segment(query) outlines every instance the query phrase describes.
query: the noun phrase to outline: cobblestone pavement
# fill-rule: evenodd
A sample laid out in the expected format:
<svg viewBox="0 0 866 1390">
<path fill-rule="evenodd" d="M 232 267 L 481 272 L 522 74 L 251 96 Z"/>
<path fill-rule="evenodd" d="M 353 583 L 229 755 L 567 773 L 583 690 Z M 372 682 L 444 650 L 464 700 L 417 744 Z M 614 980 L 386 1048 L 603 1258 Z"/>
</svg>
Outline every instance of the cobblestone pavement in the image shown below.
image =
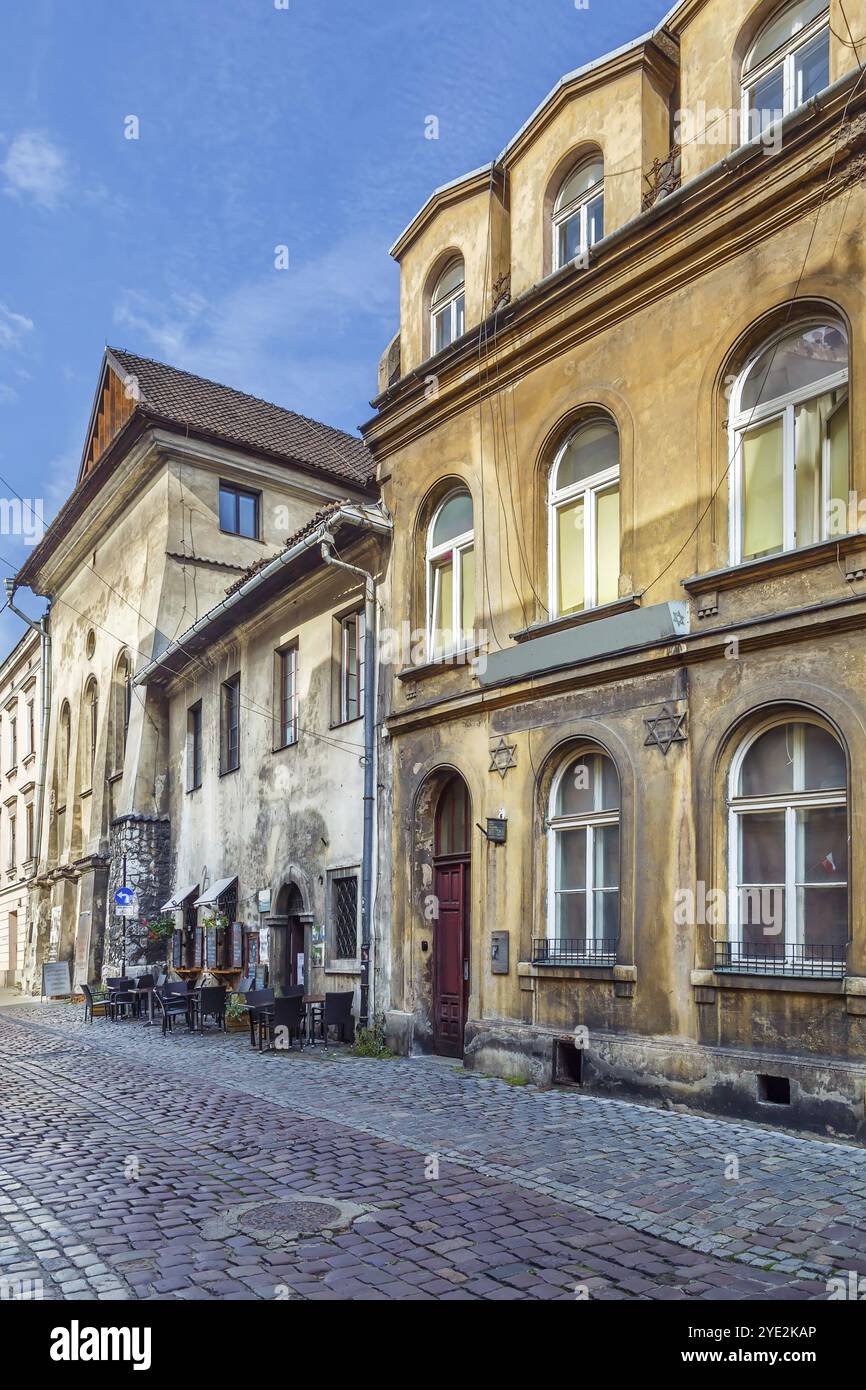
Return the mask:
<svg viewBox="0 0 866 1390">
<path fill-rule="evenodd" d="M 243 1034 L 163 1035 L 136 1022 L 83 1024 L 83 1009 L 66 1004 L 0 1010 L 0 1275 L 17 1280 L 42 1279 L 46 1298 L 126 1298 L 761 1299 L 826 1298 L 829 1275 L 866 1270 L 866 1153 L 860 1148 L 564 1091 L 513 1087 L 439 1059 L 361 1060 L 338 1051 L 258 1055 Z"/>
</svg>

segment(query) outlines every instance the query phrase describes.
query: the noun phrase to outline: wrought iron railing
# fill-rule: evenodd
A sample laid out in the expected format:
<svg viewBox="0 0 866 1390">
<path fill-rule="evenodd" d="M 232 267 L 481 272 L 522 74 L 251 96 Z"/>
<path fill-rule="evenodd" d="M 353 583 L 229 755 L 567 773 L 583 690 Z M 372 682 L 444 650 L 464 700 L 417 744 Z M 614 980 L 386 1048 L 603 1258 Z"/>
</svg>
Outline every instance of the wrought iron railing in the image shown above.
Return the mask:
<svg viewBox="0 0 866 1390">
<path fill-rule="evenodd" d="M 846 968 L 846 946 L 824 944 L 788 944 L 781 942 L 751 942 L 730 941 L 715 943 L 715 970 L 720 971 L 779 976 L 795 976 L 825 978 L 843 978 Z"/>
<path fill-rule="evenodd" d="M 574 965 L 611 966 L 616 964 L 618 943 L 617 939 L 595 939 L 539 938 L 532 941 L 532 964 L 549 966 Z"/>
</svg>

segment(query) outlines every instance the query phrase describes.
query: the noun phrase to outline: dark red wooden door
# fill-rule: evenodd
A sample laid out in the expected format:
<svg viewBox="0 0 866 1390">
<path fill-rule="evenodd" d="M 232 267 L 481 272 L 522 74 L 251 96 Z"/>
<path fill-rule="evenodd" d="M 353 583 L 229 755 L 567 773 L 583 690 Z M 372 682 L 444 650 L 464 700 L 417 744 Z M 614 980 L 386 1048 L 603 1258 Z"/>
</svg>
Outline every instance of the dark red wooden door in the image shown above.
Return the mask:
<svg viewBox="0 0 866 1390">
<path fill-rule="evenodd" d="M 437 865 L 435 871 L 435 891 L 438 902 L 438 917 L 435 930 L 434 1043 L 437 1054 L 462 1057 L 466 1009 L 469 987 L 468 974 L 469 938 L 467 914 L 469 871 L 469 862 L 455 862 Z"/>
</svg>

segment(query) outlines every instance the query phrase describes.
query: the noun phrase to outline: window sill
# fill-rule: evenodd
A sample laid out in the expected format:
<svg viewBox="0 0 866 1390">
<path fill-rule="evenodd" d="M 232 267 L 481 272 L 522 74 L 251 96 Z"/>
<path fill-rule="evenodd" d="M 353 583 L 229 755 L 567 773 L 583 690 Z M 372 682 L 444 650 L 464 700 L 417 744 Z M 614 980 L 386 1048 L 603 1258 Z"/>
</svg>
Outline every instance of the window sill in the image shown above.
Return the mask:
<svg viewBox="0 0 866 1390">
<path fill-rule="evenodd" d="M 397 679 L 403 682 L 408 682 L 430 678 L 445 671 L 463 667 L 470 669 L 471 661 L 486 650 L 482 645 L 475 645 L 447 653 L 442 656 L 418 666 L 405 668 L 397 673 Z"/>
<path fill-rule="evenodd" d="M 551 634 L 622 613 L 640 607 L 641 597 L 637 594 L 632 594 L 611 603 L 594 607 L 561 617 L 538 622 L 510 634 L 512 640 L 518 643 L 524 642 L 538 636 Z"/>
<path fill-rule="evenodd" d="M 81 800 L 91 797 L 93 793 L 92 788 L 89 787 L 82 790 L 79 795 Z"/>
<path fill-rule="evenodd" d="M 248 536 L 238 532 L 226 530 L 220 526 L 220 534 L 235 539 L 247 541 L 257 544 L 263 545 L 266 543 L 261 536 Z"/>
<path fill-rule="evenodd" d="M 358 975 L 361 971 L 360 962 L 356 961 L 341 962 L 331 962 L 324 967 L 324 973 L 327 975 Z"/>
<path fill-rule="evenodd" d="M 201 790 L 202 786 L 202 782 L 194 786 L 186 788 L 186 794 L 191 795 L 196 792 Z"/>
<path fill-rule="evenodd" d="M 738 990 L 769 992 L 808 993 L 832 995 L 841 995 L 847 992 L 845 979 L 828 977 L 748 973 L 738 973 L 734 971 L 706 969 L 692 971 L 691 982 L 695 990 L 707 989 Z"/>
<path fill-rule="evenodd" d="M 296 738 L 290 742 L 274 747 L 271 751 L 273 755 L 298 747 L 300 740 Z"/>
<path fill-rule="evenodd" d="M 236 766 L 236 767 L 220 770 L 219 775 L 220 779 L 236 774 L 239 770 L 240 765 Z"/>
<path fill-rule="evenodd" d="M 843 536 L 793 550 L 695 575 L 680 582 L 692 597 L 733 589 L 768 578 L 775 578 L 832 562 L 841 557 L 852 557 L 851 565 L 846 565 L 846 579 L 863 578 L 866 567 L 866 534 L 850 533 Z"/>
<path fill-rule="evenodd" d="M 358 724 L 363 722 L 363 714 L 359 714 L 353 718 L 335 721 L 330 724 L 330 730 L 344 729 L 354 724 Z"/>
</svg>

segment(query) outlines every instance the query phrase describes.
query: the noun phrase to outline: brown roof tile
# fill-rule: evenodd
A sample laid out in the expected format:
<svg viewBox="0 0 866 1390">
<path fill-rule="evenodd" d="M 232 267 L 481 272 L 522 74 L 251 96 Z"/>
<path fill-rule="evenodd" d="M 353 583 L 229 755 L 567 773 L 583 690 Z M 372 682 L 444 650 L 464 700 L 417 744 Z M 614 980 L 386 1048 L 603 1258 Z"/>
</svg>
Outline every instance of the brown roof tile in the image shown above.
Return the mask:
<svg viewBox="0 0 866 1390">
<path fill-rule="evenodd" d="M 261 449 L 305 466 L 362 485 L 370 482 L 375 464 L 363 441 L 340 430 L 242 392 L 121 349 L 107 349 L 127 374 L 136 377 L 142 406 L 163 419 L 255 449 Z"/>
</svg>

